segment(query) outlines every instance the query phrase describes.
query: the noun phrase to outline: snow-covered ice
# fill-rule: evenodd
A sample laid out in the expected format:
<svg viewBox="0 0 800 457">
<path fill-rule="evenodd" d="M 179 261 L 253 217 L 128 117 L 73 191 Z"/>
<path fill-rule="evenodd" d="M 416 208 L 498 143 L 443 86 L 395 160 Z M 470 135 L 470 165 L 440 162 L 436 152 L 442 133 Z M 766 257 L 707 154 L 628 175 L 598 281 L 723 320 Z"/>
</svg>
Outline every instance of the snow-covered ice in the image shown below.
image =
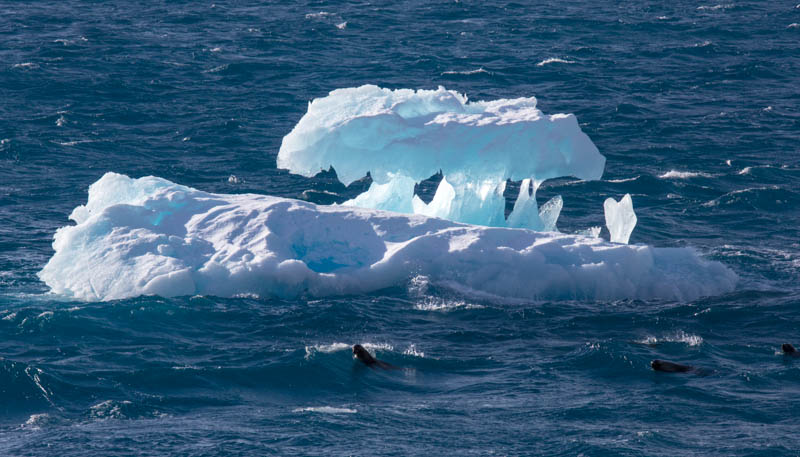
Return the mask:
<svg viewBox="0 0 800 457">
<path fill-rule="evenodd" d="M 307 202 L 254 194 L 225 195 L 203 192 L 156 177 L 133 178 L 109 172 L 90 187 L 87 204 L 77 207 L 69 217 L 77 223 L 57 230 L 53 245 L 55 253 L 39 275 L 55 293 L 81 300 L 108 300 L 151 294 L 166 296 L 204 294 L 228 297 L 250 294 L 266 297 L 313 297 L 364 293 L 406 283 L 422 274 L 433 283 L 470 295 L 508 299 L 583 299 L 660 298 L 686 300 L 733 290 L 737 276 L 719 262 L 705 260 L 690 248 L 664 248 L 610 243 L 595 237 L 518 229 L 477 226 L 429 217 L 342 206 L 319 206 Z"/>
<path fill-rule="evenodd" d="M 367 85 L 356 88 L 338 89 L 309 103 L 308 110 L 295 127 L 283 140 L 277 159 L 278 166 L 309 177 L 333 165 L 342 183 L 347 184 L 370 173 L 374 182 L 367 192 L 346 203 L 348 205 L 440 217 L 454 221 L 491 226 L 525 227 L 540 230 L 555 225 L 557 200 L 547 211 L 548 222 L 541 220 L 535 197 L 536 187 L 547 179 L 570 176 L 585 180 L 600 179 L 606 161 L 571 114 L 546 115 L 537 109 L 535 97 L 486 101 L 468 101 L 466 96 L 440 87 L 436 90 L 387 89 Z M 503 192 L 507 178 L 515 181 L 529 180 L 532 195 L 505 220 Z M 414 196 L 414 184 L 430 177 L 441 170 L 444 176 L 431 203 L 427 204 Z"/>
</svg>

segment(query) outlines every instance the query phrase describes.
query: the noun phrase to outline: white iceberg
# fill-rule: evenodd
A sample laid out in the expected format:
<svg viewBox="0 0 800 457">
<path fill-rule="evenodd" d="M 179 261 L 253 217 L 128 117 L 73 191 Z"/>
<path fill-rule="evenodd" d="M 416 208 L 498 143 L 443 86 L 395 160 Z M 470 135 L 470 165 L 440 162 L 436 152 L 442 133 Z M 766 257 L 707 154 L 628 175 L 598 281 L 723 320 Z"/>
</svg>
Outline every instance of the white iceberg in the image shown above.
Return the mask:
<svg viewBox="0 0 800 457">
<path fill-rule="evenodd" d="M 319 206 L 306 202 L 254 194 L 228 195 L 207 193 L 154 177 L 135 179 L 109 172 L 90 187 L 87 205 L 77 207 L 70 216 L 77 224 L 60 228 L 55 235 L 53 256 L 38 275 L 55 293 L 81 300 L 110 300 L 149 294 L 168 296 L 203 294 L 230 297 L 251 293 L 263 297 L 313 297 L 366 293 L 406 283 L 418 275 L 466 294 L 507 299 L 586 299 L 659 298 L 685 300 L 732 291 L 738 277 L 719 262 L 703 260 L 693 249 L 614 244 L 592 237 L 517 229 L 476 226 L 435 218 L 340 206 Z"/>
<path fill-rule="evenodd" d="M 541 220 L 535 197 L 536 187 L 547 179 L 570 176 L 586 180 L 600 179 L 606 161 L 571 114 L 546 115 L 537 109 L 535 97 L 468 102 L 464 95 L 440 87 L 436 90 L 384 89 L 371 84 L 355 88 L 339 89 L 309 103 L 308 110 L 295 127 L 283 140 L 277 159 L 278 167 L 309 177 L 333 165 L 342 183 L 347 184 L 370 173 L 374 182 L 367 192 L 346 203 L 347 205 L 435 216 L 455 221 L 490 226 L 525 227 L 540 231 L 555 226 L 557 200 L 546 212 L 548 221 Z M 503 193 L 507 179 L 531 182 L 532 194 L 505 220 Z M 414 184 L 430 177 L 441 170 L 444 176 L 431 203 L 427 204 L 414 196 Z"/>
<path fill-rule="evenodd" d="M 625 194 L 625 196 L 618 202 L 612 198 L 607 198 L 604 203 L 604 212 L 606 224 L 610 234 L 610 241 L 613 242 L 627 244 L 631 234 L 637 222 L 637 218 L 633 208 L 632 199 L 630 194 Z"/>
</svg>

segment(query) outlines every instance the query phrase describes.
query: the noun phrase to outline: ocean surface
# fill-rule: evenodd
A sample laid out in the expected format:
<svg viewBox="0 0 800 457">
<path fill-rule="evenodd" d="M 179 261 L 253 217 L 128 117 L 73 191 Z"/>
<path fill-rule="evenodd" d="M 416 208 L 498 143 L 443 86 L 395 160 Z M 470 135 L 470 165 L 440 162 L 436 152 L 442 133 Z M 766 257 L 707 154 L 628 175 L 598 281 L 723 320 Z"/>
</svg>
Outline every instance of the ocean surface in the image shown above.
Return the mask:
<svg viewBox="0 0 800 457">
<path fill-rule="evenodd" d="M 793 1 L 552 2 L 454 1 L 364 2 L 138 2 L 0 1 L 0 455 L 118 456 L 405 455 L 584 455 L 589 456 L 800 455 L 800 360 L 780 355 L 781 342 L 800 343 L 800 5 Z M 153 175 L 209 192 L 266 194 L 327 204 L 355 197 L 365 186 L 344 188 L 330 172 L 306 179 L 275 168 L 280 143 L 306 111 L 309 101 L 336 89 L 364 84 L 393 88 L 454 89 L 474 100 L 536 96 L 544 113 L 572 113 L 607 160 L 603 180 L 589 182 L 561 179 L 544 182 L 539 202 L 561 193 L 565 201 L 558 228 L 566 233 L 603 223 L 602 200 L 631 193 L 639 220 L 630 242 L 663 247 L 690 247 L 732 269 L 740 277 L 735 292 L 686 302 L 658 300 L 507 302 L 463 296 L 419 278 L 367 295 L 281 301 L 250 296 L 238 298 L 149 296 L 91 304 L 52 296 L 36 275 L 53 255 L 52 237 L 76 206 L 86 203 L 88 186 L 109 170 L 135 177 Z M 352 358 L 350 346 L 357 343 L 402 370 L 371 370 Z M 656 373 L 648 365 L 656 357 L 704 368 L 699 374 Z M 417 192 L 430 199 L 436 186 L 423 181 Z"/>
</svg>

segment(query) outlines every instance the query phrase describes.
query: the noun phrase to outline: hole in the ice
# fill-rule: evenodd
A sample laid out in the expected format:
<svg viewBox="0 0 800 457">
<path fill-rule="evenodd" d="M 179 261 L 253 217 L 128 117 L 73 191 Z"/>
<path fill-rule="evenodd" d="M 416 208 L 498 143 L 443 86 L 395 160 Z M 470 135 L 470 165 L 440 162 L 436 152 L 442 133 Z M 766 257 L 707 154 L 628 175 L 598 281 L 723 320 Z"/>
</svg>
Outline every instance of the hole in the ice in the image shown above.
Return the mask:
<svg viewBox="0 0 800 457">
<path fill-rule="evenodd" d="M 443 173 L 440 169 L 437 173 L 426 179 L 414 185 L 414 194 L 418 196 L 426 204 L 430 204 L 443 177 Z"/>
<path fill-rule="evenodd" d="M 340 203 L 354 198 L 360 194 L 368 190 L 372 182 L 369 172 L 362 178 L 353 182 L 349 186 L 345 186 L 339 179 L 335 170 L 332 166 L 327 170 L 322 170 L 309 180 L 311 188 L 304 190 L 298 198 L 317 204 L 329 205 L 335 203 Z"/>
</svg>

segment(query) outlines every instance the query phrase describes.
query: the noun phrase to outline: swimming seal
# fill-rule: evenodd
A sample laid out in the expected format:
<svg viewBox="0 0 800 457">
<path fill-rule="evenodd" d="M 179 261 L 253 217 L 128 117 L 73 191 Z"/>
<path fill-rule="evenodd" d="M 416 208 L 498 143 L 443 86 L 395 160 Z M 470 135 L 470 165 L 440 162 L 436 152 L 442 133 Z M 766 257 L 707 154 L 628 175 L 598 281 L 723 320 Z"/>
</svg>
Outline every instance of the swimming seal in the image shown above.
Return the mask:
<svg viewBox="0 0 800 457">
<path fill-rule="evenodd" d="M 795 357 L 800 357 L 800 354 L 794 346 L 789 343 L 784 343 L 781 347 L 783 354 L 788 356 Z"/>
<path fill-rule="evenodd" d="M 353 346 L 353 353 L 355 357 L 366 365 L 372 368 L 393 369 L 398 369 L 398 367 L 374 358 L 363 346 L 357 344 Z"/>
<path fill-rule="evenodd" d="M 656 359 L 651 362 L 651 366 L 654 371 L 668 372 L 673 373 L 683 373 L 693 371 L 695 370 L 695 367 L 675 363 Z"/>
</svg>

